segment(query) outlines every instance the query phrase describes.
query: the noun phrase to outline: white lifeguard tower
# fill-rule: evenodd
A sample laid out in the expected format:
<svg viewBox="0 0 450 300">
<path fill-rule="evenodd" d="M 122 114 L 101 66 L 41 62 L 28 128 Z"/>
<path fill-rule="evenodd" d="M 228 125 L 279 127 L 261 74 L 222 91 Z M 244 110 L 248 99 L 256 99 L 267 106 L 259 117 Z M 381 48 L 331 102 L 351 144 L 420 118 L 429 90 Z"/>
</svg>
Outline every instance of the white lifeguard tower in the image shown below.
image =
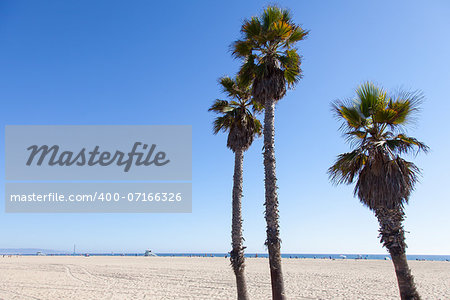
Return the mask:
<svg viewBox="0 0 450 300">
<path fill-rule="evenodd" d="M 150 249 L 147 249 L 144 254 L 144 256 L 152 256 L 156 257 L 157 255 L 153 253 Z"/>
</svg>

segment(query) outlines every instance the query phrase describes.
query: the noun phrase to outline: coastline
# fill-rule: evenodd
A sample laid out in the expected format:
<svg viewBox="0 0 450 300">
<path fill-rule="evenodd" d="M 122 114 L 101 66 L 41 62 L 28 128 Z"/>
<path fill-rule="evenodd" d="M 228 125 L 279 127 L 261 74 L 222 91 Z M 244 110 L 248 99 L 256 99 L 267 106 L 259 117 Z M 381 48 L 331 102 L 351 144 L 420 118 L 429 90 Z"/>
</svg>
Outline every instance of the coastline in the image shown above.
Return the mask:
<svg viewBox="0 0 450 300">
<path fill-rule="evenodd" d="M 340 260 L 344 259 L 357 260 L 390 260 L 390 256 L 388 253 L 384 254 L 365 254 L 343 253 L 318 254 L 302 253 L 286 253 L 281 255 L 282 258 L 291 259 L 323 259 Z M 145 256 L 144 253 L 123 253 L 119 252 L 103 253 L 90 252 L 70 253 L 65 253 L 62 251 L 49 250 L 43 249 L 35 249 L 40 251 L 25 252 L 21 253 L 16 251 L 6 252 L 0 252 L 0 256 L 41 256 L 35 253 L 39 252 L 46 256 L 108 256 L 106 257 L 115 256 L 138 257 Z M 161 257 L 229 257 L 229 253 L 206 252 L 198 253 L 159 253 L 155 252 L 154 255 Z M 407 254 L 407 261 L 450 261 L 450 255 L 436 255 L 414 254 Z M 245 258 L 268 258 L 268 253 L 244 253 Z"/>
<path fill-rule="evenodd" d="M 0 258 L 0 298 L 8 299 L 13 297 L 47 299 L 101 299 L 107 297 L 111 299 L 142 299 L 146 297 L 152 299 L 229 299 L 235 297 L 235 283 L 229 260 L 223 257 L 144 257 L 122 256 L 14 256 Z M 286 289 L 289 299 L 352 299 L 364 297 L 364 299 L 398 299 L 396 280 L 391 261 L 343 259 L 339 260 L 321 259 L 294 259 L 282 258 L 283 269 L 285 273 Z M 449 263 L 444 261 L 411 261 L 411 266 L 419 289 L 424 299 L 450 299 L 450 288 L 446 285 L 450 280 Z M 268 299 L 270 295 L 270 278 L 267 258 L 262 257 L 246 259 L 246 272 L 248 279 L 248 287 L 254 299 Z"/>
</svg>

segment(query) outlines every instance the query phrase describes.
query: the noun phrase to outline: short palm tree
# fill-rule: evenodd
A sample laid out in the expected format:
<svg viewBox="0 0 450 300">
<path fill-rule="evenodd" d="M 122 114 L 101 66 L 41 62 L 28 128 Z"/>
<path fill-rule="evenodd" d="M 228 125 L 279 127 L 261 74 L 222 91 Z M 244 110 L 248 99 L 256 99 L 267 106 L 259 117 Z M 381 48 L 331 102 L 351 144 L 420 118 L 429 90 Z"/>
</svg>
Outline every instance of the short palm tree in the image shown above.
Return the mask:
<svg viewBox="0 0 450 300">
<path fill-rule="evenodd" d="M 401 299 L 420 299 L 414 283 L 413 277 L 407 263 L 405 238 L 402 222 L 405 216 L 404 207 L 408 200 L 420 173 L 419 167 L 399 156 L 416 150 L 426 152 L 428 147 L 414 138 L 408 136 L 402 131 L 417 111 L 422 98 L 421 93 L 400 92 L 395 95 L 389 95 L 385 90 L 370 83 L 365 83 L 356 90 L 357 98 L 346 101 L 338 101 L 333 104 L 333 108 L 338 118 L 343 120 L 342 129 L 355 150 L 339 155 L 335 163 L 328 171 L 332 182 L 339 184 L 343 183 L 350 184 L 356 181 L 354 192 L 363 204 L 375 213 L 380 225 L 380 239 L 389 252 L 395 268 Z"/>
<path fill-rule="evenodd" d="M 275 103 L 285 95 L 286 89 L 294 86 L 301 77 L 300 57 L 294 45 L 306 37 L 307 32 L 300 27 L 295 25 L 288 10 L 284 10 L 274 6 L 270 6 L 265 9 L 260 17 L 253 17 L 249 20 L 245 20 L 241 29 L 243 38 L 235 42 L 232 46 L 234 56 L 244 61 L 239 73 L 244 82 L 252 82 L 252 94 L 255 101 L 263 105 L 265 109 L 264 126 L 264 157 L 265 179 L 265 217 L 267 225 L 267 235 L 266 244 L 268 248 L 272 288 L 272 297 L 277 300 L 285 299 L 285 294 L 281 266 L 281 256 L 279 230 L 278 200 L 275 168 L 276 164 L 274 149 L 274 121 Z"/>
<path fill-rule="evenodd" d="M 241 204 L 243 184 L 243 161 L 244 153 L 251 145 L 255 137 L 261 135 L 261 124 L 252 112 L 251 107 L 253 106 L 249 84 L 243 84 L 239 78 L 233 79 L 226 77 L 222 77 L 219 82 L 224 91 L 231 100 L 216 100 L 209 110 L 217 113 L 221 115 L 215 119 L 213 130 L 215 135 L 221 131 L 228 132 L 227 147 L 231 149 L 235 155 L 235 163 L 233 181 L 232 204 L 232 250 L 230 253 L 230 259 L 236 278 L 238 299 L 243 300 L 248 299 L 244 269 L 244 253 L 242 227 L 242 221 Z"/>
</svg>

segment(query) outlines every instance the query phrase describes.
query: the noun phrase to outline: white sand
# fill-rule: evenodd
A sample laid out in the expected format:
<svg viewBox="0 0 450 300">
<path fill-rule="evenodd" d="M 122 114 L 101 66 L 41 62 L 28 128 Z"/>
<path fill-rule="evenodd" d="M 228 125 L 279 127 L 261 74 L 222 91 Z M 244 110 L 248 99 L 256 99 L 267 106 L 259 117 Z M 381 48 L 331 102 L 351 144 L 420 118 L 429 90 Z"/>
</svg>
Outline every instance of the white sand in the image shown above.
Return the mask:
<svg viewBox="0 0 450 300">
<path fill-rule="evenodd" d="M 235 283 L 228 259 L 222 258 L 144 257 L 0 257 L 0 299 L 166 299 L 235 299 Z M 391 261 L 365 260 L 343 260 L 283 259 L 284 274 L 288 299 L 399 299 L 394 271 Z M 450 299 L 450 262 L 411 261 L 410 264 L 420 292 L 424 299 Z M 248 289 L 252 299 L 270 299 L 270 281 L 267 258 L 252 258 L 247 260 Z"/>
</svg>

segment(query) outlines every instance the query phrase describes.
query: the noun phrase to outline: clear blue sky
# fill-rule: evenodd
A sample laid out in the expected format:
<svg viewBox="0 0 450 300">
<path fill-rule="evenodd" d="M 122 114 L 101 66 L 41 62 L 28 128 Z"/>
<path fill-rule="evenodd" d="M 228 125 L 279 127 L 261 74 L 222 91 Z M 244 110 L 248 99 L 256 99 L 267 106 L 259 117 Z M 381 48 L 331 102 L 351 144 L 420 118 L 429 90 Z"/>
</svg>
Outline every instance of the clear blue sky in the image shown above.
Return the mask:
<svg viewBox="0 0 450 300">
<path fill-rule="evenodd" d="M 237 72 L 239 62 L 232 59 L 228 49 L 231 42 L 238 38 L 242 19 L 259 13 L 269 2 L 261 1 L 5 1 L 0 3 L 0 118 L 3 129 L 5 124 L 191 124 L 193 128 L 193 212 L 189 214 L 6 214 L 0 211 L 0 248 L 34 247 L 70 250 L 75 242 L 79 251 L 142 251 L 148 247 L 157 252 L 225 252 L 230 250 L 231 195 L 233 155 L 226 147 L 226 135 L 213 136 L 211 128 L 212 115 L 206 111 L 213 100 L 222 96 L 216 78 Z M 424 175 L 406 210 L 408 218 L 405 222 L 409 254 L 450 254 L 450 203 L 448 194 L 450 138 L 448 120 L 450 109 L 448 88 L 450 83 L 450 4 L 446 1 L 280 1 L 278 5 L 292 9 L 295 21 L 311 31 L 310 37 L 298 45 L 303 56 L 304 80 L 278 104 L 276 114 L 276 149 L 281 219 L 282 253 L 386 253 L 379 244 L 376 218 L 352 196 L 352 187 L 334 187 L 328 181 L 326 172 L 336 155 L 349 149 L 338 131 L 338 124 L 330 112 L 330 101 L 352 96 L 357 85 L 365 80 L 373 80 L 389 89 L 402 87 L 422 90 L 427 98 L 417 125 L 408 132 L 427 143 L 433 149 L 429 155 L 420 155 L 414 160 L 423 170 Z M 265 226 L 263 215 L 264 187 L 260 138 L 245 155 L 243 211 L 245 243 L 249 252 L 264 252 Z M 0 167 L 4 169 L 4 129 L 0 138 Z M 2 171 L 0 193 L 4 194 L 4 175 Z"/>
</svg>

